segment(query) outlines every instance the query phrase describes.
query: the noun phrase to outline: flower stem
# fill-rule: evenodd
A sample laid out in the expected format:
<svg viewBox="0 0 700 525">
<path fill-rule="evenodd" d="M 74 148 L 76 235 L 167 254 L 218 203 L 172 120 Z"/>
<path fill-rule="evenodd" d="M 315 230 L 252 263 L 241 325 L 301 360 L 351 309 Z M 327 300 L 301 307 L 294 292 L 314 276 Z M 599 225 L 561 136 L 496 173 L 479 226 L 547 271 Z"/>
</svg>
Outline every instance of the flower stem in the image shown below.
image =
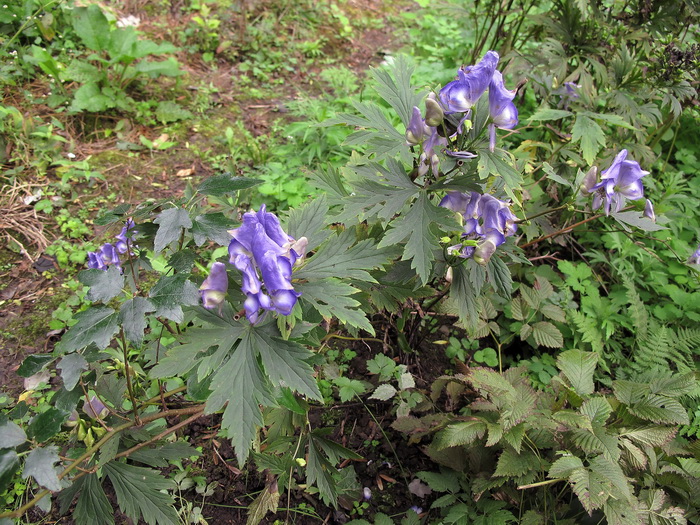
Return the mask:
<svg viewBox="0 0 700 525">
<path fill-rule="evenodd" d="M 131 370 L 128 361 L 128 348 L 123 327 L 120 327 L 120 336 L 122 344 L 124 360 L 125 372 L 127 387 L 134 415 L 135 424 L 141 426 L 141 421 L 139 416 L 138 407 L 134 394 L 131 378 Z"/>
</svg>

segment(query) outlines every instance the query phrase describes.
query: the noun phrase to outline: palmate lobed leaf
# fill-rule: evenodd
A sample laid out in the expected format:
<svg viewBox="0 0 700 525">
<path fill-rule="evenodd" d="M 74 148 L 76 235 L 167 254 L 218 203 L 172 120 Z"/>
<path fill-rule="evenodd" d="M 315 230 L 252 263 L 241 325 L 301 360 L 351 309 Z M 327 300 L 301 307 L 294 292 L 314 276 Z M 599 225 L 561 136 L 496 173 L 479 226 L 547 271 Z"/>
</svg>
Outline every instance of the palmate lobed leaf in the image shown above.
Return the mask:
<svg viewBox="0 0 700 525">
<path fill-rule="evenodd" d="M 114 334 L 119 330 L 118 319 L 118 313 L 111 308 L 100 306 L 93 306 L 82 312 L 77 313 L 74 317 L 77 321 L 62 338 L 57 347 L 60 352 L 67 353 L 82 349 L 93 343 L 100 349 L 106 348 L 110 343 Z"/>
<path fill-rule="evenodd" d="M 58 447 L 52 446 L 51 447 L 37 448 L 33 449 L 27 457 L 24 467 L 22 477 L 26 480 L 30 475 L 36 480 L 39 485 L 46 488 L 51 491 L 57 491 L 61 490 L 61 484 L 56 471 L 54 464 L 60 461 L 58 454 Z"/>
</svg>

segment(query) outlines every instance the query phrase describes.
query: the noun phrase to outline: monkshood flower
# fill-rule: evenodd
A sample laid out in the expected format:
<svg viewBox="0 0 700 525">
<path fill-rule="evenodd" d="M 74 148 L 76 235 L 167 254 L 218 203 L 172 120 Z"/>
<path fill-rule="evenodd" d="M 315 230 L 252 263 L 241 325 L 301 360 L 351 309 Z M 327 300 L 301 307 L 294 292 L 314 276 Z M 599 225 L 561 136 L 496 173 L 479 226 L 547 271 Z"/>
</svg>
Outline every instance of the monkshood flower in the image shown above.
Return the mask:
<svg viewBox="0 0 700 525">
<path fill-rule="evenodd" d="M 293 266 L 304 254 L 307 242 L 306 238 L 302 237 L 297 241 L 283 231 L 277 217 L 273 214 L 266 211 L 266 206 L 262 205 L 259 211 L 244 213 L 242 226 L 228 232 L 234 237 L 229 245 L 230 262 L 243 274 L 242 289 L 247 297 L 244 303 L 247 318 L 253 323 L 258 321 L 260 309 L 274 311 L 284 315 L 289 315 L 300 294 L 294 290 L 291 280 Z"/>
<path fill-rule="evenodd" d="M 114 244 L 110 243 L 106 243 L 100 247 L 96 252 L 88 252 L 88 268 L 95 269 L 106 270 L 111 264 L 121 269 L 121 262 L 118 254 L 123 254 L 129 251 L 130 239 L 137 232 L 133 230 L 128 238 L 126 233 L 133 229 L 135 225 L 132 219 L 128 218 L 119 235 L 115 236 L 117 240 Z"/>
<path fill-rule="evenodd" d="M 446 114 L 468 112 L 489 86 L 499 60 L 499 54 L 494 51 L 488 51 L 479 63 L 473 66 L 461 67 L 458 73 L 458 78 L 444 86 L 439 93 L 440 101 Z"/>
<path fill-rule="evenodd" d="M 476 241 L 476 245 L 471 244 L 459 244 L 448 248 L 448 252 L 463 258 L 473 257 L 476 262 L 483 265 L 487 264 L 497 247 L 504 243 L 507 236 L 511 236 L 517 231 L 516 218 L 510 209 L 510 204 L 496 198 L 489 194 L 450 192 L 440 201 L 440 206 L 445 207 L 462 215 L 464 219 L 464 231 L 461 236 L 463 240 Z"/>
<path fill-rule="evenodd" d="M 561 97 L 558 106 L 566 111 L 569 107 L 570 103 L 580 97 L 579 90 L 581 86 L 573 82 L 565 82 L 562 86 L 552 93 L 557 94 Z"/>
<path fill-rule="evenodd" d="M 109 414 L 109 410 L 100 399 L 93 395 L 90 400 L 85 402 L 83 406 L 83 410 L 86 415 L 92 419 L 100 419 L 105 417 Z"/>
<path fill-rule="evenodd" d="M 688 264 L 700 265 L 700 244 L 697 249 L 691 256 L 688 260 Z"/>
<path fill-rule="evenodd" d="M 200 291 L 204 307 L 208 309 L 218 308 L 220 310 L 228 289 L 228 278 L 225 264 L 220 262 L 215 262 L 212 266 L 209 276 L 204 281 L 199 289 Z"/>
<path fill-rule="evenodd" d="M 516 90 L 506 90 L 501 72 L 496 70 L 493 73 L 492 79 L 489 85 L 489 110 L 492 121 L 489 125 L 489 148 L 492 153 L 495 149 L 496 135 L 496 127 L 503 129 L 513 129 L 518 123 L 518 111 L 513 102 L 512 102 L 517 92 Z"/>
<path fill-rule="evenodd" d="M 628 151 L 623 149 L 616 157 L 609 168 L 601 172 L 601 182 L 591 187 L 590 192 L 594 194 L 592 205 L 592 209 L 597 209 L 603 204 L 607 216 L 611 210 L 616 213 L 620 211 L 627 200 L 636 200 L 643 198 L 644 192 L 641 178 L 650 173 L 642 170 L 638 162 L 626 159 Z"/>
</svg>

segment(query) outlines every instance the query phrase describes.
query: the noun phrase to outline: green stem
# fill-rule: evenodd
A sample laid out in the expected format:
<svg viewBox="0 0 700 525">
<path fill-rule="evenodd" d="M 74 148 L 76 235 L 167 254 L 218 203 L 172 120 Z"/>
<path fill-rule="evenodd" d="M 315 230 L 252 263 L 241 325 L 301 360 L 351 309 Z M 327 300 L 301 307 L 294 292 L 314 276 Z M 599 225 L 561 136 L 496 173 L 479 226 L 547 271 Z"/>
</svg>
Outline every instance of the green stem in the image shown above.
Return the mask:
<svg viewBox="0 0 700 525">
<path fill-rule="evenodd" d="M 566 207 L 569 206 L 565 204 L 556 208 L 544 211 L 523 219 L 515 221 L 516 224 L 521 224 L 544 215 L 545 215 L 568 208 Z"/>
<path fill-rule="evenodd" d="M 129 397 L 132 404 L 132 408 L 134 415 L 134 420 L 137 425 L 142 425 L 139 417 L 138 406 L 136 402 L 131 379 L 131 372 L 128 360 L 128 348 L 123 327 L 120 327 L 120 337 L 122 345 L 124 359 L 125 373 Z"/>
</svg>

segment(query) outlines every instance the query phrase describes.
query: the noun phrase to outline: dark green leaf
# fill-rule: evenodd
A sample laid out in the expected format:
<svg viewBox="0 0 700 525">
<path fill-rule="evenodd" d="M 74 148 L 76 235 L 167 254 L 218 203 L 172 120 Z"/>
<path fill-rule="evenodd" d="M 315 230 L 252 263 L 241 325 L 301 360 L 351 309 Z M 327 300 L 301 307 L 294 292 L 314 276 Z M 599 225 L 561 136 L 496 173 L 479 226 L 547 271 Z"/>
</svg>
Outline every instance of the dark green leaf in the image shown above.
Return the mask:
<svg viewBox="0 0 700 525">
<path fill-rule="evenodd" d="M 592 394 L 595 388 L 593 378 L 598 360 L 598 354 L 594 352 L 585 352 L 574 349 L 560 353 L 557 359 L 557 365 L 567 378 L 576 392 L 580 395 Z"/>
<path fill-rule="evenodd" d="M 102 467 L 114 487 L 120 509 L 136 523 L 140 517 L 150 525 L 177 525 L 180 521 L 174 507 L 174 501 L 170 495 L 159 491 L 174 488 L 174 483 L 165 479 L 157 472 L 148 468 L 138 467 L 115 461 L 111 461 Z"/>
<path fill-rule="evenodd" d="M 325 318 L 330 320 L 334 317 L 345 324 L 365 330 L 374 335 L 374 329 L 361 308 L 360 302 L 351 297 L 360 291 L 338 279 L 327 278 L 312 282 L 302 283 L 295 287 L 302 294 L 301 300 L 310 304 Z"/>
<path fill-rule="evenodd" d="M 169 258 L 168 265 L 177 273 L 186 273 L 190 271 L 194 265 L 194 262 L 198 256 L 193 250 L 185 249 L 176 252 Z"/>
<path fill-rule="evenodd" d="M 60 388 L 53 399 L 55 408 L 68 413 L 72 412 L 76 407 L 83 395 L 82 389 L 75 389 L 69 391 L 64 388 Z"/>
<path fill-rule="evenodd" d="M 329 208 L 325 194 L 321 194 L 300 208 L 296 208 L 290 211 L 287 226 L 287 233 L 295 239 L 303 237 L 308 238 L 308 243 L 307 250 L 311 251 L 317 248 L 332 232 L 328 229 L 324 229 L 326 222 Z"/>
<path fill-rule="evenodd" d="M 457 311 L 461 321 L 468 327 L 475 327 L 478 320 L 479 314 L 477 303 L 477 296 L 469 278 L 469 271 L 466 264 L 462 264 L 453 268 L 452 283 L 450 289 L 450 298 L 457 307 Z"/>
<path fill-rule="evenodd" d="M 108 210 L 103 210 L 99 213 L 97 218 L 93 221 L 95 225 L 104 226 L 112 224 L 116 222 L 120 222 L 124 220 L 124 215 L 131 209 L 131 205 L 127 203 L 117 205 L 114 209 Z"/>
<path fill-rule="evenodd" d="M 75 325 L 71 327 L 61 340 L 57 346 L 62 353 L 67 353 L 79 350 L 93 343 L 100 349 L 108 348 L 113 336 L 119 330 L 118 319 L 118 313 L 111 308 L 100 306 L 93 306 L 82 312 L 77 313 L 74 317 L 77 321 Z"/>
<path fill-rule="evenodd" d="M 115 373 L 102 375 L 98 380 L 96 386 L 96 390 L 99 395 L 118 409 L 121 408 L 126 388 L 126 380 L 124 377 L 120 377 Z"/>
<path fill-rule="evenodd" d="M 158 120 L 163 124 L 189 119 L 193 116 L 191 112 L 183 108 L 175 102 L 171 101 L 163 101 L 159 102 L 155 113 Z"/>
<path fill-rule="evenodd" d="M 160 226 L 156 234 L 154 242 L 154 252 L 160 252 L 171 243 L 180 239 L 183 229 L 190 229 L 192 226 L 192 222 L 186 209 L 175 207 L 163 210 L 153 222 Z"/>
<path fill-rule="evenodd" d="M 27 428 L 27 434 L 29 438 L 42 443 L 60 432 L 62 423 L 66 420 L 69 414 L 53 407 L 40 414 L 32 418 Z"/>
<path fill-rule="evenodd" d="M 173 461 L 191 457 L 200 456 L 200 452 L 188 444 L 181 441 L 168 443 L 155 448 L 143 448 L 133 452 L 129 457 L 134 460 L 152 467 L 165 468 Z"/>
<path fill-rule="evenodd" d="M 223 246 L 227 246 L 231 240 L 231 236 L 227 231 L 232 228 L 232 221 L 221 212 L 207 214 L 199 215 L 193 220 L 192 231 L 196 246 L 201 246 L 207 240 L 211 240 Z"/>
<path fill-rule="evenodd" d="M 37 448 L 33 449 L 27 457 L 22 474 L 23 479 L 27 479 L 29 476 L 33 476 L 39 485 L 53 492 L 61 490 L 61 484 L 56 471 L 54 464 L 60 461 L 58 454 L 58 447 L 52 446 L 53 447 Z"/>
<path fill-rule="evenodd" d="M 114 525 L 114 510 L 108 500 L 100 482 L 96 474 L 88 474 L 82 483 L 79 497 L 75 509 L 75 514 L 76 522 L 82 525 Z"/>
<path fill-rule="evenodd" d="M 606 145 L 605 134 L 601 127 L 595 121 L 588 117 L 583 115 L 578 115 L 574 124 L 572 131 L 572 142 L 580 141 L 583 157 L 589 165 L 593 164 L 601 147 Z"/>
<path fill-rule="evenodd" d="M 244 464 L 248 456 L 251 444 L 257 433 L 257 428 L 264 423 L 259 404 L 270 406 L 275 404 L 270 388 L 269 382 L 259 366 L 257 352 L 252 343 L 251 333 L 247 333 L 228 361 L 221 366 L 212 379 L 211 387 L 212 393 L 207 402 L 206 413 L 218 412 L 226 403 L 222 423 L 222 427 L 231 439 L 240 465 Z"/>
<path fill-rule="evenodd" d="M 80 353 L 72 353 L 63 357 L 58 364 L 57 367 L 61 371 L 61 375 L 64 384 L 64 388 L 68 391 L 72 391 L 79 379 L 83 370 L 87 369 L 88 363 Z"/>
<path fill-rule="evenodd" d="M 114 265 L 110 265 L 107 270 L 93 269 L 82 270 L 77 276 L 80 282 L 90 287 L 87 295 L 89 300 L 94 301 L 100 301 L 105 303 L 122 293 L 124 282 L 124 275 L 122 275 L 120 269 Z"/>
<path fill-rule="evenodd" d="M 532 334 L 537 344 L 551 348 L 561 348 L 563 345 L 563 337 L 558 328 L 551 323 L 544 321 L 533 323 L 532 327 L 533 331 Z"/>
<path fill-rule="evenodd" d="M 149 293 L 149 297 L 156 310 L 155 315 L 165 317 L 176 322 L 181 322 L 183 318 L 182 306 L 189 306 L 199 304 L 199 294 L 197 286 L 187 279 L 187 275 L 177 275 L 173 276 L 163 276 L 154 286 Z"/>
<path fill-rule="evenodd" d="M 19 469 L 19 459 L 15 451 L 11 449 L 4 448 L 0 450 L 0 492 L 4 492 L 12 480 L 15 474 Z"/>
<path fill-rule="evenodd" d="M 197 191 L 205 195 L 221 196 L 261 184 L 262 180 L 243 177 L 236 177 L 226 174 L 223 175 L 213 176 L 205 180 L 198 186 Z"/>
<path fill-rule="evenodd" d="M 261 356 L 267 374 L 275 386 L 286 386 L 301 394 L 320 401 L 321 395 L 318 389 L 313 369 L 305 361 L 314 355 L 304 347 L 291 341 L 286 341 L 278 337 L 271 337 L 261 329 L 259 330 L 252 327 L 249 332 L 250 342 L 244 337 L 241 344 L 251 344 Z"/>
<path fill-rule="evenodd" d="M 512 278 L 510 270 L 506 263 L 501 258 L 494 254 L 490 259 L 486 269 L 489 281 L 494 287 L 497 293 L 507 298 L 512 294 Z"/>
<path fill-rule="evenodd" d="M 403 122 L 404 126 L 408 126 L 412 116 L 413 108 L 420 106 L 425 94 L 424 90 L 420 92 L 411 84 L 411 77 L 415 67 L 409 63 L 406 55 L 399 55 L 384 69 L 373 69 L 371 73 L 375 81 L 374 87 L 384 100 L 392 106 Z"/>
<path fill-rule="evenodd" d="M 478 159 L 478 166 L 479 176 L 483 179 L 490 175 L 503 178 L 506 191 L 513 201 L 517 201 L 515 190 L 519 189 L 522 182 L 522 175 L 520 171 L 514 167 L 515 163 L 512 154 L 499 149 L 491 153 L 487 147 L 477 149 Z"/>
<path fill-rule="evenodd" d="M 25 358 L 17 371 L 17 375 L 25 378 L 30 377 L 40 371 L 49 363 L 55 359 L 55 357 L 49 354 L 32 354 Z"/>
<path fill-rule="evenodd" d="M 26 441 L 27 437 L 23 429 L 3 415 L 4 416 L 0 416 L 0 444 L 2 448 L 13 448 L 22 444 Z"/>
<path fill-rule="evenodd" d="M 119 314 L 119 320 L 124 329 L 125 335 L 128 340 L 137 347 L 141 345 L 147 323 L 146 314 L 155 310 L 155 307 L 151 301 L 143 297 L 138 296 L 125 302 L 121 307 Z"/>
</svg>

